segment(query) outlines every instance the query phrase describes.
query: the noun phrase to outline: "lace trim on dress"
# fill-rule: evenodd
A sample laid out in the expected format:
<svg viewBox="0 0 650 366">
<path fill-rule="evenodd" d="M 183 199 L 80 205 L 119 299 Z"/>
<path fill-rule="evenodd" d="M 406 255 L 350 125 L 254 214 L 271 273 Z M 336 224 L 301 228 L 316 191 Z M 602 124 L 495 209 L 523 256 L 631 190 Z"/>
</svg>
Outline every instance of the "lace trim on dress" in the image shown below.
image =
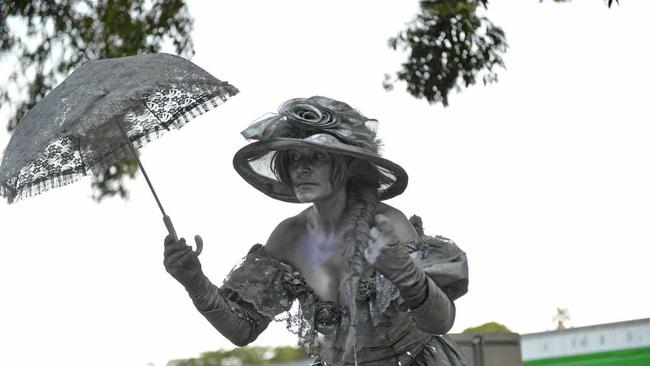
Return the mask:
<svg viewBox="0 0 650 366">
<path fill-rule="evenodd" d="M 327 333 L 327 329 L 334 328 L 342 321 L 343 313 L 334 302 L 321 300 L 309 286 L 299 272 L 294 270 L 293 267 L 270 256 L 265 252 L 261 244 L 257 244 L 250 249 L 248 254 L 241 263 L 232 270 L 224 282 L 222 290 L 231 304 L 233 310 L 240 312 L 250 312 L 250 306 L 261 315 L 279 321 L 286 321 L 287 329 L 298 336 L 300 345 L 311 355 L 319 354 L 318 332 Z M 298 305 L 294 304 L 295 299 L 299 300 Z"/>
<path fill-rule="evenodd" d="M 467 292 L 468 284 L 468 270 L 466 254 L 451 240 L 442 236 L 431 237 L 422 233 L 419 239 L 410 241 L 406 244 L 412 256 L 428 277 L 432 279 L 435 284 L 453 300 L 455 300 Z M 392 313 L 399 310 L 399 306 L 403 303 L 398 290 L 392 282 L 380 275 L 375 278 L 376 295 L 374 300 L 370 302 L 370 315 L 375 326 L 390 319 Z"/>
<path fill-rule="evenodd" d="M 232 307 L 248 319 L 259 321 L 259 316 L 286 322 L 287 329 L 298 336 L 300 345 L 312 356 L 320 353 L 321 341 L 325 347 L 330 346 L 340 331 L 347 331 L 350 326 L 349 313 L 333 302 L 322 300 L 307 283 L 303 276 L 290 265 L 268 255 L 261 244 L 256 244 L 250 250 L 246 257 L 230 272 L 221 288 Z M 467 262 L 465 253 L 458 248 L 453 241 L 440 236 L 432 237 L 423 235 L 420 239 L 406 243 L 412 256 L 431 279 L 453 300 L 459 297 L 467 291 Z M 396 312 L 404 310 L 399 308 L 402 302 L 398 289 L 387 279 L 375 272 L 370 276 L 362 279 L 360 286 L 360 297 L 369 304 L 369 316 L 374 326 L 389 325 Z M 324 334 L 323 338 L 318 337 L 319 333 Z"/>
<path fill-rule="evenodd" d="M 295 296 L 284 288 L 285 274 L 278 261 L 266 255 L 262 255 L 262 246 L 258 244 L 253 246 L 243 261 L 232 270 L 227 277 L 222 287 L 225 296 L 236 304 L 230 304 L 235 308 L 239 308 L 237 303 L 243 301 L 253 305 L 255 310 L 263 316 L 273 318 L 277 315 L 290 309 Z"/>
</svg>

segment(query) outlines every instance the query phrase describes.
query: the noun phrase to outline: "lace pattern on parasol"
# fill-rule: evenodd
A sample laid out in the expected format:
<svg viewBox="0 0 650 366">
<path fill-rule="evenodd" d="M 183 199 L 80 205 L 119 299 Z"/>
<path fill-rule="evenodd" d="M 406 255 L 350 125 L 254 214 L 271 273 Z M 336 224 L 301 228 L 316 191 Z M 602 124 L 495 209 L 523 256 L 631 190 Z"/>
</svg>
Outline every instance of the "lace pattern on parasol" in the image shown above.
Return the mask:
<svg viewBox="0 0 650 366">
<path fill-rule="evenodd" d="M 71 183 L 85 173 L 85 166 L 80 154 L 78 140 L 72 136 L 65 136 L 49 144 L 45 149 L 44 153 L 30 164 L 22 168 L 17 177 L 11 179 L 7 182 L 10 187 L 0 187 L 3 195 L 8 195 L 7 193 L 14 195 L 16 200 L 28 197 L 32 195 L 33 191 L 40 192 Z"/>
<path fill-rule="evenodd" d="M 49 144 L 40 156 L 27 165 L 20 169 L 18 176 L 8 179 L 5 185 L 0 186 L 0 194 L 15 201 L 39 194 L 50 189 L 70 184 L 92 171 L 96 174 L 103 172 L 117 161 L 132 157 L 126 141 L 110 144 L 93 144 L 93 134 L 71 134 L 62 137 Z M 226 87 L 208 91 L 200 88 L 186 89 L 179 87 L 169 87 L 144 96 L 141 106 L 126 114 L 123 123 L 130 140 L 139 148 L 159 137 L 171 128 L 179 129 L 193 119 L 222 104 L 233 95 Z M 58 118 L 65 120 L 66 109 L 64 108 Z M 95 134 L 104 138 L 112 133 L 106 130 L 105 133 Z M 115 135 L 113 139 L 118 141 L 124 137 Z"/>
</svg>

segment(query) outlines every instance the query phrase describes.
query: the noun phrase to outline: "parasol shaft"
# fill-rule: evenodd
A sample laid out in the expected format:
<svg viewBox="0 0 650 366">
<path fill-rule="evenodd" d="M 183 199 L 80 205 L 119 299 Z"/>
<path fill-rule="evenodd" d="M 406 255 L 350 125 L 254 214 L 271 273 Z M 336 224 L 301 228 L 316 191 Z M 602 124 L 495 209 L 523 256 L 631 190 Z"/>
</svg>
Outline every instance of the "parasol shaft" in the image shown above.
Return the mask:
<svg viewBox="0 0 650 366">
<path fill-rule="evenodd" d="M 172 236 L 174 240 L 178 240 L 178 238 L 170 218 L 165 212 L 163 207 L 147 174 L 145 169 L 140 160 L 134 145 L 128 136 L 126 132 L 119 119 L 116 119 L 116 122 L 128 145 L 140 169 L 141 170 L 159 208 L 163 216 L 163 220 L 165 225 L 168 230 L 168 233 Z"/>
</svg>

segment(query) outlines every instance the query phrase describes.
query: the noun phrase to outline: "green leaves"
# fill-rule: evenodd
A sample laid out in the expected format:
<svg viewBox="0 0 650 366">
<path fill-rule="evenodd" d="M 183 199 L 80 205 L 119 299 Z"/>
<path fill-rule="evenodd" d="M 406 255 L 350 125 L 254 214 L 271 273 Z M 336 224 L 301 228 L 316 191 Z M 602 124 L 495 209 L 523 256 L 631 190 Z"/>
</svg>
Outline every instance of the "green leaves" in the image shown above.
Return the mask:
<svg viewBox="0 0 650 366">
<path fill-rule="evenodd" d="M 440 102 L 447 107 L 449 103 L 448 96 L 450 91 L 454 89 L 458 91 L 476 83 L 479 78 L 485 84 L 498 81 L 497 67 L 506 67 L 502 58 L 508 47 L 504 31 L 479 13 L 487 9 L 488 0 L 421 0 L 420 11 L 404 30 L 395 37 L 388 40 L 388 46 L 394 50 L 401 49 L 408 53 L 407 60 L 401 65 L 401 69 L 393 75 L 385 74 L 383 85 L 386 90 L 392 90 L 397 82 L 402 81 L 406 83 L 406 90 L 416 98 L 424 98 L 431 104 Z M 606 0 L 609 8 L 614 1 L 618 4 L 618 0 Z M 552 0 L 557 3 L 566 2 L 571 0 Z"/>
<path fill-rule="evenodd" d="M 249 346 L 226 350 L 221 350 L 202 353 L 199 358 L 182 359 L 169 361 L 167 366 L 215 366 L 239 364 L 240 365 L 249 365 L 253 366 L 257 365 L 270 364 L 278 362 L 286 362 L 300 360 L 307 358 L 307 354 L 300 348 L 288 346 L 272 347 Z"/>
<path fill-rule="evenodd" d="M 124 177 L 134 178 L 138 170 L 137 160 L 131 159 L 123 159 L 108 168 L 102 173 L 93 176 L 91 186 L 93 189 L 93 199 L 98 202 L 105 198 L 118 195 L 123 199 L 128 199 L 128 192 L 124 185 Z"/>
<path fill-rule="evenodd" d="M 431 103 L 441 102 L 444 106 L 448 105 L 448 94 L 453 89 L 459 89 L 475 84 L 477 78 L 481 78 L 484 84 L 497 81 L 496 66 L 504 67 L 502 56 L 508 47 L 503 30 L 492 24 L 486 17 L 477 15 L 478 9 L 487 7 L 487 0 L 429 0 L 420 2 L 420 13 L 407 25 L 407 29 L 389 40 L 389 47 L 396 49 L 400 48 L 409 54 L 401 69 L 394 76 L 386 75 L 383 86 L 388 90 L 392 89 L 396 81 L 405 81 L 408 92 L 416 98 L 424 98 Z"/>
<path fill-rule="evenodd" d="M 512 331 L 502 324 L 495 322 L 489 322 L 478 326 L 465 329 L 462 333 L 491 333 L 495 332 L 504 333 L 512 333 Z"/>
</svg>

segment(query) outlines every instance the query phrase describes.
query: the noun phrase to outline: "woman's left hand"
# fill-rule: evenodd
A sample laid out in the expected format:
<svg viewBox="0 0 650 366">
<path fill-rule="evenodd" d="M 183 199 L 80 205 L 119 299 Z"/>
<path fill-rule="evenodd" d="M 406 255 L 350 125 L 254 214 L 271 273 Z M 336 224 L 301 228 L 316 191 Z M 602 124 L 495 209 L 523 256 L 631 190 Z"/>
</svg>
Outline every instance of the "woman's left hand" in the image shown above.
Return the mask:
<svg viewBox="0 0 650 366">
<path fill-rule="evenodd" d="M 424 303 L 428 295 L 426 275 L 411 257 L 408 249 L 395 233 L 392 225 L 388 218 L 382 215 L 377 215 L 376 220 L 377 226 L 372 228 L 369 234 L 370 238 L 368 247 L 364 254 L 368 262 L 376 268 L 380 273 L 394 284 L 399 290 L 401 296 L 409 308 L 417 308 Z"/>
<path fill-rule="evenodd" d="M 378 214 L 375 218 L 376 226 L 370 229 L 369 236 L 369 244 L 364 254 L 367 261 L 392 282 L 396 283 L 403 279 L 404 269 L 413 264 L 412 260 L 405 245 L 400 240 L 394 232 L 391 223 L 385 215 Z"/>
</svg>

